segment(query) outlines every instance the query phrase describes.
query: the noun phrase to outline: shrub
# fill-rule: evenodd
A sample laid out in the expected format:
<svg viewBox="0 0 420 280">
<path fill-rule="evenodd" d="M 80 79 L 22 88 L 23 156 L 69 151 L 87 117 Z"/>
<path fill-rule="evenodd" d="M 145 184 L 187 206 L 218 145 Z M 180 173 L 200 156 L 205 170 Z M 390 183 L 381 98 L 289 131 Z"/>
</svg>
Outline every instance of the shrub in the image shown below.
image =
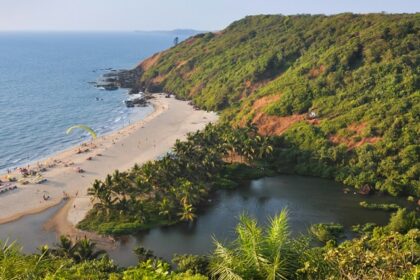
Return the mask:
<svg viewBox="0 0 420 280">
<path fill-rule="evenodd" d="M 322 223 L 318 224 L 315 224 L 310 227 L 310 231 L 312 234 L 314 236 L 321 242 L 325 243 L 331 240 L 333 241 L 337 241 L 337 239 L 341 237 L 344 231 L 342 225 L 335 223 Z"/>
</svg>

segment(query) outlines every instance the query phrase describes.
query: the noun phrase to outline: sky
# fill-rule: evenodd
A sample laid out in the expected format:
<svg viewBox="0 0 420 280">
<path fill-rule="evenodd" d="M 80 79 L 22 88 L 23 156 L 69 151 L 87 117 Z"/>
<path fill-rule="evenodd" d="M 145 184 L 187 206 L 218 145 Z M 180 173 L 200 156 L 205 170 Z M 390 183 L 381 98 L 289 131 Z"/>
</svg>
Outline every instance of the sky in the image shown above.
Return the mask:
<svg viewBox="0 0 420 280">
<path fill-rule="evenodd" d="M 55 31 L 98 31 L 171 30 L 181 28 L 186 28 L 200 30 L 221 30 L 233 21 L 242 18 L 247 15 L 264 14 L 281 14 L 285 15 L 298 14 L 333 14 L 345 12 L 363 13 L 376 12 L 399 13 L 409 13 L 420 12 L 420 0 L 0 0 L 0 30 L 32 30 Z"/>
</svg>

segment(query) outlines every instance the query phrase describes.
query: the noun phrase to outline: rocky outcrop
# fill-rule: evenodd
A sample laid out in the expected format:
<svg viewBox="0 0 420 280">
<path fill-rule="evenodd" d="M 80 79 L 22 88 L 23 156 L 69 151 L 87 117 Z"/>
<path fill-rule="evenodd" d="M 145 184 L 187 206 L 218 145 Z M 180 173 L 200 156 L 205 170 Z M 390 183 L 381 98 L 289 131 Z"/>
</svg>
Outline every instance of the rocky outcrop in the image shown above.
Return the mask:
<svg viewBox="0 0 420 280">
<path fill-rule="evenodd" d="M 116 90 L 119 88 L 124 88 L 131 89 L 129 94 L 133 94 L 137 93 L 141 91 L 140 87 L 138 87 L 136 82 L 142 73 L 141 68 L 137 68 L 130 70 L 113 70 L 107 73 L 103 74 L 100 80 L 96 82 L 90 82 L 88 83 L 93 84 L 98 88 L 106 90 Z"/>
</svg>

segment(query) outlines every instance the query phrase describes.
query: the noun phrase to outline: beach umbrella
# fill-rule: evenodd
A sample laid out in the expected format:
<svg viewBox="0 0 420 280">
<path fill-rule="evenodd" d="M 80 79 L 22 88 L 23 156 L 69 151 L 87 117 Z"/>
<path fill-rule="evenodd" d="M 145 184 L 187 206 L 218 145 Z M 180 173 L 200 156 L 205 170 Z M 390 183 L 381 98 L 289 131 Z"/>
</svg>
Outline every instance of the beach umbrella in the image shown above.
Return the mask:
<svg viewBox="0 0 420 280">
<path fill-rule="evenodd" d="M 79 124 L 80 125 L 75 125 L 68 128 L 66 132 L 68 134 L 69 134 L 74 130 L 72 129 L 78 128 L 82 129 L 88 132 L 92 137 L 92 139 L 95 139 L 97 136 L 94 130 L 91 128 L 85 125 Z"/>
</svg>

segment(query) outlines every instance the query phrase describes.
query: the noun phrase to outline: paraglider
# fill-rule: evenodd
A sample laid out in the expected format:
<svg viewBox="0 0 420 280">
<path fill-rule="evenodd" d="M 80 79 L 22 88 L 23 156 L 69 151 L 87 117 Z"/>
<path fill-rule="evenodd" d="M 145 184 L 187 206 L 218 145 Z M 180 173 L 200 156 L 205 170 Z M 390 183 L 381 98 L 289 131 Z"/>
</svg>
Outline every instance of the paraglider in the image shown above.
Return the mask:
<svg viewBox="0 0 420 280">
<path fill-rule="evenodd" d="M 82 129 L 88 132 L 92 137 L 92 139 L 95 139 L 97 136 L 94 130 L 91 128 L 85 125 L 79 124 L 80 125 L 75 125 L 70 127 L 70 128 L 67 129 L 66 134 L 70 134 L 73 130 L 73 129 L 78 128 Z"/>
</svg>

